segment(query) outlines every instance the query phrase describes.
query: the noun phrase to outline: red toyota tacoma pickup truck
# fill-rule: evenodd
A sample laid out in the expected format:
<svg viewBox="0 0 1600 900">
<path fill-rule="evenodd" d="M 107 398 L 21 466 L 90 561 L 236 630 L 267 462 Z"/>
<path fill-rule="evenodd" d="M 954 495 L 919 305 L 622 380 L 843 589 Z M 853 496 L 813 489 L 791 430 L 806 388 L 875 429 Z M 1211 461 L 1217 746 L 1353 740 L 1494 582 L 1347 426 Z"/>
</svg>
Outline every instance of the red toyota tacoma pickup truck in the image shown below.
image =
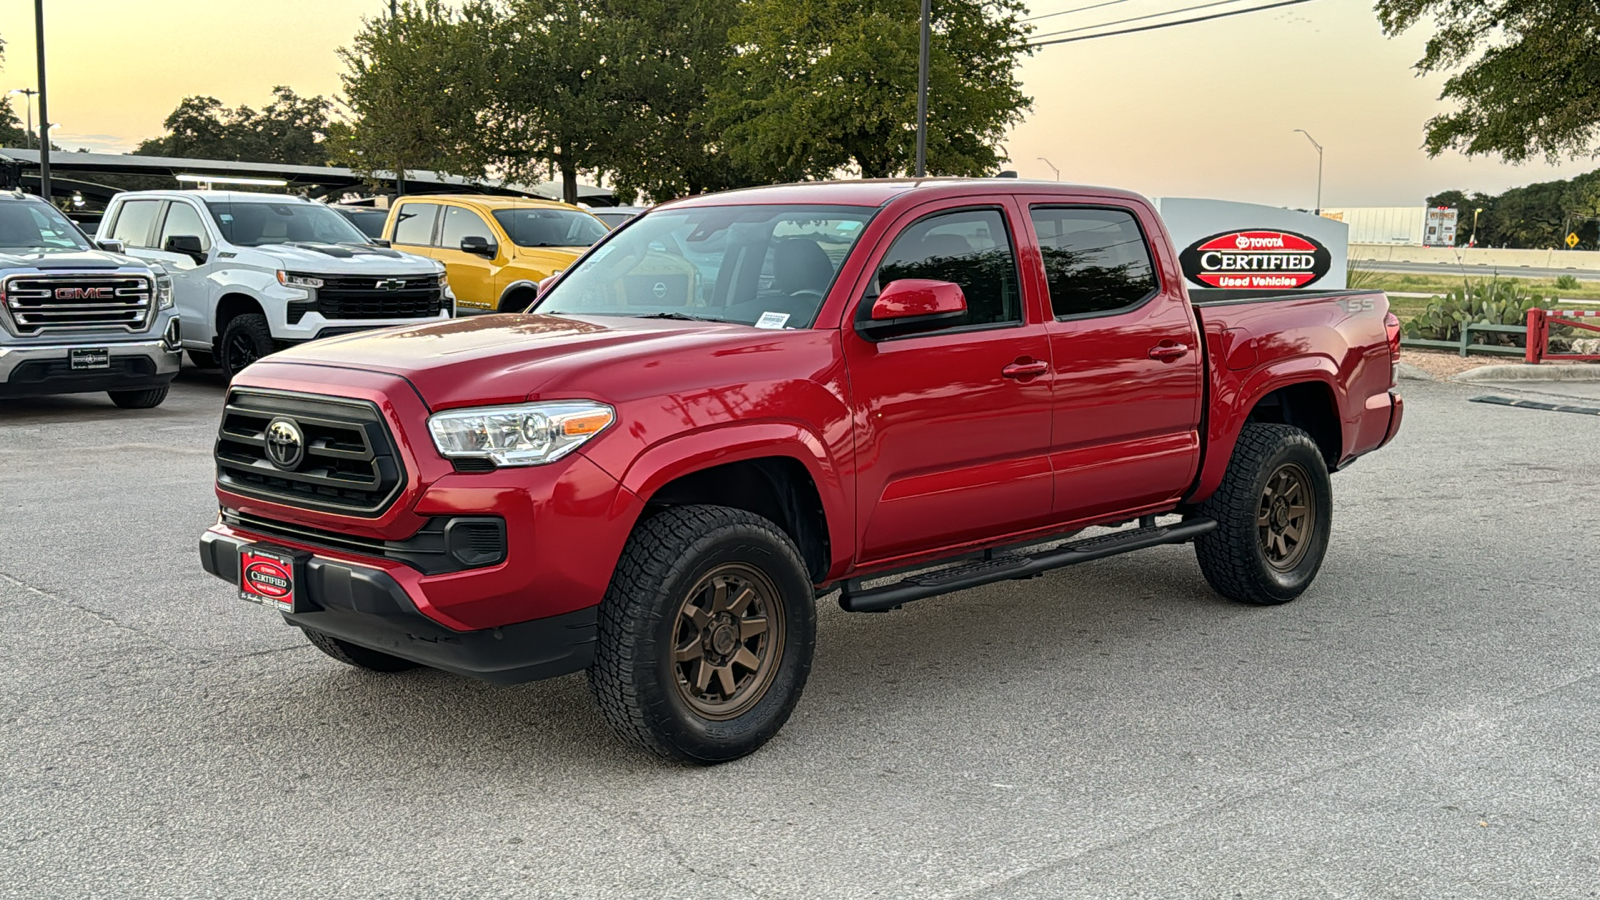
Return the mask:
<svg viewBox="0 0 1600 900">
<path fill-rule="evenodd" d="M 864 612 L 1155 545 L 1194 542 L 1201 573 L 1217 593 L 1248 604 L 1286 603 L 1308 588 L 1326 552 L 1333 508 L 1329 474 L 1394 438 L 1403 412 L 1394 388 L 1399 329 L 1382 292 L 1327 292 L 1192 304 L 1163 223 L 1146 199 L 1120 191 L 1003 180 L 866 181 L 782 186 L 696 197 L 655 208 L 613 233 L 545 287 L 530 311 L 353 335 L 295 347 L 251 366 L 232 382 L 215 447 L 220 519 L 201 539 L 204 568 L 271 608 L 335 660 L 382 672 L 424 665 L 507 684 L 586 670 L 599 707 L 621 735 L 666 757 L 710 764 L 748 754 L 772 737 L 795 708 L 813 659 L 816 599 L 834 590 L 843 609 Z"/>
</svg>

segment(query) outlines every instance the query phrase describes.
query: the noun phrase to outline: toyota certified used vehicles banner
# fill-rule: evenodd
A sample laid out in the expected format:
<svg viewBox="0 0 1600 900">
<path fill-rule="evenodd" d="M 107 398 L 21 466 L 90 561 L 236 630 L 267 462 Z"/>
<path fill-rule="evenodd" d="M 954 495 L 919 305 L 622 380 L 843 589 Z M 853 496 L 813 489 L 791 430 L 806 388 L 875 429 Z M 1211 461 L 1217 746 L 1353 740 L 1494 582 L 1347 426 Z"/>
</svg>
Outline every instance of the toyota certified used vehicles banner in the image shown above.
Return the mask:
<svg viewBox="0 0 1600 900">
<path fill-rule="evenodd" d="M 1255 204 L 1187 198 L 1159 198 L 1155 201 L 1179 251 L 1179 263 L 1190 289 L 1233 290 L 1336 290 L 1345 288 L 1349 229 L 1344 223 L 1305 212 Z"/>
</svg>

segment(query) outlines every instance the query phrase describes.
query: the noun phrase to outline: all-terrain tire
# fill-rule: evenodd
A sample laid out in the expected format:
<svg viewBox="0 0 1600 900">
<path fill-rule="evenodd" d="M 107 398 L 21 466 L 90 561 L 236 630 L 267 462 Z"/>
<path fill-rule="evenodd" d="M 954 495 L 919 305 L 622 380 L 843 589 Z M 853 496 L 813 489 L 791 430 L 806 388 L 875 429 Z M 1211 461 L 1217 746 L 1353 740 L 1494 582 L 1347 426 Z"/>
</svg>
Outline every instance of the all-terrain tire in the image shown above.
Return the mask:
<svg viewBox="0 0 1600 900">
<path fill-rule="evenodd" d="M 345 664 L 373 671 L 390 673 L 404 671 L 419 667 L 418 663 L 347 642 L 310 629 L 302 629 L 309 642 L 330 657 Z"/>
<path fill-rule="evenodd" d="M 725 762 L 752 753 L 775 735 L 792 713 L 809 675 L 815 641 L 814 586 L 790 537 L 771 521 L 746 511 L 714 506 L 682 506 L 668 509 L 638 524 L 627 543 L 600 608 L 598 643 L 588 682 L 604 716 L 623 738 L 663 757 L 703 765 Z"/>
<path fill-rule="evenodd" d="M 1196 553 L 1204 577 L 1219 594 L 1239 602 L 1260 605 L 1284 604 L 1303 594 L 1317 574 L 1328 545 L 1332 515 L 1331 481 L 1321 450 L 1306 432 L 1288 425 L 1253 423 L 1244 426 L 1219 489 L 1199 507 L 1199 514 L 1217 520 L 1217 528 L 1195 540 Z M 1289 535 L 1296 531 L 1300 536 L 1291 542 Z"/>
<path fill-rule="evenodd" d="M 120 408 L 127 409 L 149 409 L 159 406 L 167 397 L 169 390 L 168 386 L 164 385 L 159 387 L 141 390 L 109 391 L 108 394 L 113 403 Z"/>
<path fill-rule="evenodd" d="M 275 346 L 265 315 L 251 313 L 236 316 L 227 323 L 219 340 L 217 361 L 224 373 L 230 380 L 251 363 L 272 353 Z"/>
</svg>

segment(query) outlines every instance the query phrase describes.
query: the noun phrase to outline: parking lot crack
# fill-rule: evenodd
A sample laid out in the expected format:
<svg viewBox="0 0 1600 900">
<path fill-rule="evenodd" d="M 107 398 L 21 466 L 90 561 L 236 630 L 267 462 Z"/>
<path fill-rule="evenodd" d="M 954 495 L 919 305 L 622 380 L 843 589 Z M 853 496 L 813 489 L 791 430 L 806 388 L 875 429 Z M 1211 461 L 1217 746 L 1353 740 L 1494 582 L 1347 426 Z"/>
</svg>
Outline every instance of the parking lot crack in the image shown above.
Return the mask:
<svg viewBox="0 0 1600 900">
<path fill-rule="evenodd" d="M 10 584 L 25 592 L 52 602 L 66 606 L 113 628 L 156 643 L 170 651 L 175 652 L 179 649 L 160 637 L 132 626 L 102 612 L 58 594 L 33 585 L 11 574 L 0 571 L 0 580 Z"/>
</svg>

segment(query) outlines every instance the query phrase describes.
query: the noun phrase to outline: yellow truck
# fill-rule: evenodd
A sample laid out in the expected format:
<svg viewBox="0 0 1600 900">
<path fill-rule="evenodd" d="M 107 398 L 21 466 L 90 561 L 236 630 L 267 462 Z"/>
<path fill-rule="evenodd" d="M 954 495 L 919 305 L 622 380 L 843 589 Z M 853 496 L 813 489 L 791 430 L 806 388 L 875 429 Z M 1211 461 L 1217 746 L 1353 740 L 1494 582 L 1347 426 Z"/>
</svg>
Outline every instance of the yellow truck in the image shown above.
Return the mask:
<svg viewBox="0 0 1600 900">
<path fill-rule="evenodd" d="M 586 248 L 608 233 L 608 226 L 582 208 L 552 201 L 476 195 L 406 195 L 393 203 L 383 233 L 394 248 L 435 259 L 445 264 L 449 284 L 455 294 L 458 314 L 519 311 L 533 303 L 539 281 L 568 267 Z"/>
</svg>

